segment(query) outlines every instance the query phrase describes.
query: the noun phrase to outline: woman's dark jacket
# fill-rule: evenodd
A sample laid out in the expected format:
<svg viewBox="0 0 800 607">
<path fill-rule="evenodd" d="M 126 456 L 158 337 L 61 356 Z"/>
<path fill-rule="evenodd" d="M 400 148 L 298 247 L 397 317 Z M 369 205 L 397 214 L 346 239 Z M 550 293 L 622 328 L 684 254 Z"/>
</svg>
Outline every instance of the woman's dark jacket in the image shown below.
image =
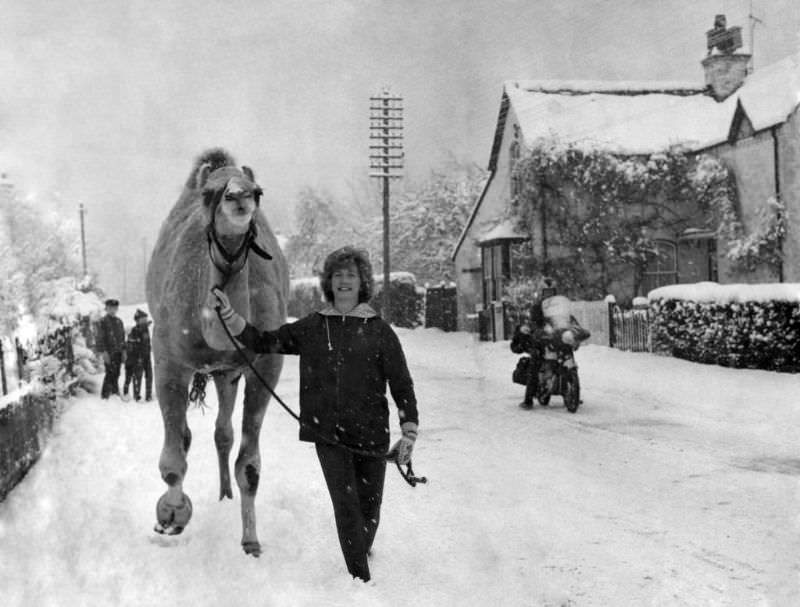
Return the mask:
<svg viewBox="0 0 800 607">
<path fill-rule="evenodd" d="M 320 436 L 357 448 L 372 451 L 386 451 L 390 441 L 388 402 L 386 396 L 387 381 L 398 410 L 400 422 L 419 422 L 413 383 L 399 339 L 389 325 L 366 304 L 360 304 L 346 316 L 330 307 L 272 331 L 262 332 L 249 324 L 236 338 L 251 350 L 261 353 L 279 353 L 300 355 L 300 441 L 320 442 Z"/>
</svg>

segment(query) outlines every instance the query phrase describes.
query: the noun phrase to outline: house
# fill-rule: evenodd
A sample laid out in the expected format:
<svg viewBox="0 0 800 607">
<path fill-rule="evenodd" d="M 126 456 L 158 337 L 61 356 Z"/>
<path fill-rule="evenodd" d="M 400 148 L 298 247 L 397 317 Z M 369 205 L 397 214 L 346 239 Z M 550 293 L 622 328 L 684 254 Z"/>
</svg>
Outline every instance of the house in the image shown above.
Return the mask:
<svg viewBox="0 0 800 607">
<path fill-rule="evenodd" d="M 705 82 L 505 81 L 488 166 L 490 176 L 453 250 L 458 295 L 459 327 L 465 329 L 476 312 L 483 312 L 492 339 L 508 338 L 502 311 L 503 286 L 521 270 L 513 265 L 513 247 L 529 239 L 535 255 L 546 255 L 546 217 L 521 233 L 504 218 L 518 186 L 512 168 L 526 149 L 541 139 L 553 136 L 565 142 L 599 147 L 622 156 L 649 155 L 680 145 L 692 154 L 709 154 L 721 161 L 735 177 L 741 225 L 745 233 L 754 230 L 766 200 L 777 197 L 784 205 L 785 236 L 780 244 L 782 262 L 775 268 L 758 268 L 744 273 L 730 262 L 717 230 L 699 225 L 658 239 L 659 255 L 646 270 L 642 290 L 668 284 L 704 281 L 733 282 L 800 281 L 800 54 L 791 55 L 773 65 L 749 71 L 750 54 L 738 51 L 737 28 L 725 29 L 718 16 L 714 29 L 707 32 L 710 53 L 702 60 Z"/>
</svg>

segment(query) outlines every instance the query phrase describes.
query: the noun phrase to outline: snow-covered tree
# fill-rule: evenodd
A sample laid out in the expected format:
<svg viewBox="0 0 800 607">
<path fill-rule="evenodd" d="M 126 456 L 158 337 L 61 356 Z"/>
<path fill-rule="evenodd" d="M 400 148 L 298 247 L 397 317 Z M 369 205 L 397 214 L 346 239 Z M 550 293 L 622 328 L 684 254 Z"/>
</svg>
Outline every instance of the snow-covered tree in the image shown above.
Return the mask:
<svg viewBox="0 0 800 607">
<path fill-rule="evenodd" d="M 451 255 L 453 248 L 482 189 L 486 178 L 486 173 L 475 164 L 461 164 L 453 159 L 431 171 L 428 178 L 417 185 L 409 187 L 395 204 L 392 210 L 391 234 L 393 267 L 413 273 L 421 282 L 430 281 L 453 280 Z"/>
<path fill-rule="evenodd" d="M 485 172 L 473 164 L 463 164 L 451 158 L 434 168 L 426 179 L 418 183 L 394 183 L 390 205 L 391 267 L 393 271 L 403 271 L 413 273 L 419 282 L 452 280 L 450 255 L 470 211 L 481 192 L 486 176 Z M 379 195 L 370 206 L 358 195 L 344 202 L 335 199 L 330 194 L 307 187 L 299 193 L 295 208 L 296 233 L 290 237 L 285 251 L 294 277 L 310 276 L 319 271 L 326 255 L 336 248 L 349 243 L 368 250 L 376 273 L 382 272 L 383 258 L 383 225 L 382 208 Z"/>
<path fill-rule="evenodd" d="M 47 281 L 67 276 L 79 276 L 81 272 L 79 231 L 77 226 L 54 213 L 45 210 L 45 205 L 33 200 L 21 200 L 10 182 L 4 181 L 0 207 L 0 275 L 5 286 L 0 295 L 0 321 L 6 330 L 15 328 L 22 312 L 29 312 L 35 315 L 40 313 L 41 291 L 38 287 Z"/>
<path fill-rule="evenodd" d="M 285 250 L 293 276 L 302 277 L 314 275 L 320 271 L 325 257 L 334 249 L 345 244 L 356 244 L 360 238 L 350 212 L 327 192 L 308 187 L 299 192 L 295 207 L 295 221 L 297 229 L 296 233 L 289 237 Z"/>
</svg>

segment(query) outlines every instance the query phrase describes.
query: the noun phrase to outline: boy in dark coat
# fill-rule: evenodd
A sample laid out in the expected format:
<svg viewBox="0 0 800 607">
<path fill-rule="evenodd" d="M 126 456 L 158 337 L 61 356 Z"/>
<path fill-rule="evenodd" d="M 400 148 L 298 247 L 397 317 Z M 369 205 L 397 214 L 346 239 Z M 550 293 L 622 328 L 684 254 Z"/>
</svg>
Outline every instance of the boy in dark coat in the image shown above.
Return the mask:
<svg viewBox="0 0 800 607">
<path fill-rule="evenodd" d="M 133 398 L 138 402 L 141 398 L 141 386 L 143 373 L 145 378 L 145 401 L 152 401 L 152 382 L 153 376 L 151 358 L 151 343 L 149 331 L 150 321 L 146 312 L 137 309 L 134 315 L 135 324 L 129 332 L 126 347 L 125 379 L 123 391 L 124 396 L 127 397 L 130 384 L 133 383 Z"/>
<path fill-rule="evenodd" d="M 125 357 L 125 336 L 123 322 L 116 316 L 120 302 L 115 299 L 109 299 L 105 301 L 106 314 L 98 322 L 97 329 L 96 348 L 103 360 L 105 368 L 105 373 L 101 391 L 101 398 L 106 399 L 112 394 L 119 395 L 119 381 L 120 369 Z"/>
<path fill-rule="evenodd" d="M 213 290 L 220 302 L 220 311 L 231 332 L 242 343 L 255 352 L 300 355 L 300 440 L 314 442 L 333 506 L 340 544 L 348 570 L 353 577 L 368 581 L 370 577 L 368 558 L 379 522 L 390 432 L 388 402 L 386 396 L 387 383 L 398 410 L 403 437 L 389 450 L 401 465 L 409 464 L 417 433 L 418 415 L 414 387 L 400 342 L 389 324 L 382 320 L 368 304 L 373 288 L 372 272 L 366 252 L 344 246 L 327 257 L 321 278 L 321 287 L 330 306 L 274 331 L 260 332 L 232 309 L 226 295 L 218 289 Z"/>
</svg>

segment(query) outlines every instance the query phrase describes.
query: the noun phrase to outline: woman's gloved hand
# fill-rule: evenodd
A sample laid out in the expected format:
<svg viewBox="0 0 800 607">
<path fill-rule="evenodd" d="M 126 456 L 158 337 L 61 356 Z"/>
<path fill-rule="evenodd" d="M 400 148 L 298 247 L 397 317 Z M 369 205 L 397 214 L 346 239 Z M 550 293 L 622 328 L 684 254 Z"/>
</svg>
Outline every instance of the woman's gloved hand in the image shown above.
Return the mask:
<svg viewBox="0 0 800 607">
<path fill-rule="evenodd" d="M 388 452 L 400 465 L 407 465 L 411 462 L 411 458 L 418 431 L 418 427 L 416 423 L 412 422 L 406 422 L 401 425 L 402 432 L 402 436 Z"/>
<path fill-rule="evenodd" d="M 222 320 L 227 326 L 232 335 L 239 335 L 244 329 L 246 325 L 246 320 L 232 308 L 229 298 L 221 289 L 215 287 L 211 289 L 212 294 L 217 298 L 220 316 Z"/>
</svg>

